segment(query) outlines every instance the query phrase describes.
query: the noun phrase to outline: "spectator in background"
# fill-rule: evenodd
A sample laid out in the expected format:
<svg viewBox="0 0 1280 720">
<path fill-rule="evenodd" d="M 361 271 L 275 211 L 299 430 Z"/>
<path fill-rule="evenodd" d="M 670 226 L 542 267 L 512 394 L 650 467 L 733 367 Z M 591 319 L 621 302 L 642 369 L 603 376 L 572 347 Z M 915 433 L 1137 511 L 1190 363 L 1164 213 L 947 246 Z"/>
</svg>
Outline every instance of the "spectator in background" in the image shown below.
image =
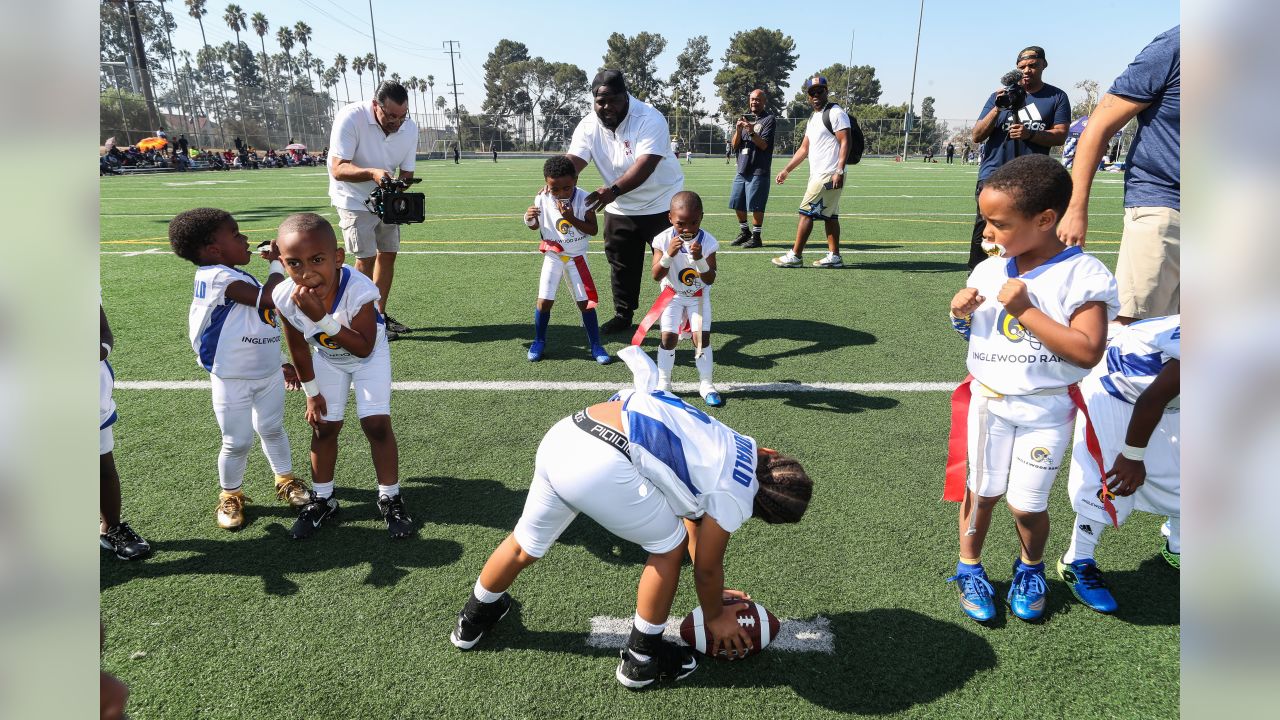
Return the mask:
<svg viewBox="0 0 1280 720">
<path fill-rule="evenodd" d="M 749 93 L 748 102 L 749 114 L 738 118 L 728 151 L 738 153 L 737 171 L 734 178 L 728 206 L 736 213 L 741 231 L 731 245 L 752 248 L 762 247 L 762 228 L 770 187 L 776 116 L 768 110 L 765 92 L 759 88 Z M 747 211 L 753 216 L 750 229 L 747 220 Z"/>
<path fill-rule="evenodd" d="M 610 265 L 615 316 L 601 326 L 604 333 L 618 333 L 629 329 L 638 305 L 642 274 L 649 268 L 648 251 L 653 237 L 670 227 L 668 212 L 672 196 L 683 189 L 683 174 L 677 157 L 668 144 L 671 137 L 666 119 L 654 107 L 628 94 L 622 73 L 616 70 L 601 70 L 592 81 L 593 111 L 584 116 L 575 129 L 567 154 L 579 173 L 593 160 L 606 185 L 589 194 L 586 201 L 589 209 L 605 208 L 604 249 Z"/>
<path fill-rule="evenodd" d="M 398 169 L 400 180 L 412 179 L 416 162 L 417 126 L 409 115 L 407 89 L 398 82 L 389 80 L 379 85 L 371 102 L 351 103 L 338 112 L 333 125 L 329 145 L 333 149 L 329 159 L 329 195 L 337 211 L 346 250 L 356 257 L 356 268 L 374 281 L 380 292 L 379 310 L 384 316 L 388 341 L 412 330 L 388 316 L 387 301 L 394 275 L 394 265 L 400 242 L 400 226 L 387 224 L 365 207 L 364 202 L 376 185 Z"/>
<path fill-rule="evenodd" d="M 953 161 L 956 149 L 953 142 L 948 142 L 946 149 L 946 164 L 953 164 Z"/>
<path fill-rule="evenodd" d="M 181 133 L 177 142 L 177 149 L 178 153 L 184 156 L 187 156 L 189 149 L 189 143 L 185 135 Z"/>
<path fill-rule="evenodd" d="M 1123 324 L 1142 319 L 1180 313 L 1180 26 L 1176 26 L 1153 39 L 1116 80 L 1097 105 L 1078 143 L 1072 175 L 1075 192 L 1057 232 L 1064 244 L 1085 246 L 1088 223 L 1088 202 L 1094 174 L 1108 142 L 1131 118 L 1138 117 L 1138 129 L 1126 157 L 1124 184 L 1124 227 L 1116 269 L 1121 305 L 1117 320 Z"/>
<path fill-rule="evenodd" d="M 1018 53 L 1015 67 L 1022 73 L 1020 85 L 1025 92 L 1025 103 L 1015 117 L 1010 108 L 999 108 L 996 102 L 1007 94 L 1002 87 L 988 98 L 972 131 L 972 138 L 975 143 L 983 143 L 983 153 L 975 191 L 975 203 L 986 178 L 1013 158 L 1030 153 L 1049 155 L 1051 147 L 1065 144 L 1070 116 L 1070 101 L 1065 91 L 1043 82 L 1042 75 L 1048 64 L 1044 49 L 1038 46 L 1029 46 Z M 988 257 L 982 247 L 982 235 L 986 224 L 979 210 L 975 217 L 968 265 L 971 270 Z"/>
</svg>

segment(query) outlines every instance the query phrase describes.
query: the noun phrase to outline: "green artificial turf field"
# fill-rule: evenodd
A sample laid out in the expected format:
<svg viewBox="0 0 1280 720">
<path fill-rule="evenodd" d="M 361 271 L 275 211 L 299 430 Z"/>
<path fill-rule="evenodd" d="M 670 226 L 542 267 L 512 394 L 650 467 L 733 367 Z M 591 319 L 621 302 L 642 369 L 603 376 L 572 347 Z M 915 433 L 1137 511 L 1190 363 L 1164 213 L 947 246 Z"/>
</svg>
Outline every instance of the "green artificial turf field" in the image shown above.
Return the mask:
<svg viewBox="0 0 1280 720">
<path fill-rule="evenodd" d="M 735 535 L 726 558 L 727 584 L 747 590 L 780 617 L 822 628 L 833 652 L 816 642 L 731 664 L 708 660 L 687 680 L 666 689 L 632 694 L 613 679 L 617 650 L 592 645 L 592 617 L 629 618 L 643 556 L 583 517 L 511 590 L 521 605 L 471 652 L 458 652 L 446 638 L 484 560 L 518 519 L 539 438 L 556 420 L 611 393 L 514 382 L 627 384 L 624 365 L 596 366 L 564 288 L 553 314 L 546 361 L 526 362 L 540 262 L 536 239 L 519 218 L 542 182 L 540 159 L 418 164 L 429 211 L 426 224 L 406 226 L 389 311 L 419 330 L 391 345 L 394 380 L 432 382 L 393 393 L 405 501 L 421 526 L 416 538 L 392 543 L 376 510 L 369 448 L 353 422 L 342 433 L 337 478 L 342 520 L 303 543 L 287 538 L 294 513 L 275 501 L 266 460 L 254 450 L 246 479 L 250 524 L 232 535 L 214 525 L 219 435 L 206 388 L 181 383 L 207 380 L 186 339 L 186 321 L 193 267 L 167 250 L 167 222 L 180 210 L 206 205 L 230 210 L 253 242 L 267 238 L 290 211 L 317 211 L 333 219 L 323 168 L 109 177 L 101 181 L 101 266 L 104 306 L 116 336 L 117 463 L 123 480 L 125 518 L 155 546 L 155 556 L 133 564 L 101 556 L 101 607 L 108 638 L 103 666 L 129 683 L 131 718 L 826 717 L 844 713 L 920 717 L 1157 717 L 1177 714 L 1179 687 L 1178 575 L 1159 558 L 1159 518 L 1139 514 L 1103 539 L 1098 557 L 1121 607 L 1114 617 L 1099 616 L 1075 601 L 1051 569 L 1047 617 L 1035 625 L 1012 618 L 1003 603 L 1018 542 L 1007 510 L 998 510 L 984 557 L 1001 602 L 997 621 L 985 628 L 961 616 L 949 577 L 956 561 L 956 507 L 940 501 L 949 406 L 944 386 L 964 377 L 964 345 L 945 320 L 948 300 L 964 282 L 976 166 L 867 161 L 851 170 L 841 207 L 845 270 L 777 269 L 768 262 L 792 241 L 805 169 L 771 194 L 762 250 L 728 248 L 738 229 L 726 203 L 733 170 L 717 158 L 685 164 L 686 188 L 700 192 L 708 209 L 704 227 L 722 240 L 712 328 L 717 380 L 728 402 L 715 417 L 802 460 L 817 485 L 809 513 L 798 526 L 747 525 Z M 1121 227 L 1121 177 L 1107 174 L 1095 183 L 1090 248 L 1112 267 Z M 1053 493 L 1050 566 L 1066 547 L 1071 520 L 1063 473 Z M 289 393 L 287 410 L 295 467 L 309 479 L 302 393 Z M 676 388 L 698 407 L 691 349 L 682 345 L 675 372 Z M 607 265 L 595 239 L 590 261 L 606 320 L 611 307 Z M 687 571 L 672 615 L 681 616 L 697 603 Z M 645 283 L 642 308 L 657 295 L 656 283 Z M 600 180 L 591 168 L 581 184 L 593 190 Z M 264 278 L 266 264 L 256 257 L 248 270 Z M 815 236 L 805 262 L 825 251 Z M 609 335 L 612 352 L 627 339 Z"/>
</svg>

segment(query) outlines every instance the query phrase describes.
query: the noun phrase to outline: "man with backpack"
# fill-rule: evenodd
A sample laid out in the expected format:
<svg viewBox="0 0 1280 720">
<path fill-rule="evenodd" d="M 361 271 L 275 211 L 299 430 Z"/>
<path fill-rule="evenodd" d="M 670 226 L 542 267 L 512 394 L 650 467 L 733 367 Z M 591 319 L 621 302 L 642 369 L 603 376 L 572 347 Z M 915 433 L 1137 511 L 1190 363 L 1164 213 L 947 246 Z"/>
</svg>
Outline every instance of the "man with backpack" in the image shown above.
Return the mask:
<svg viewBox="0 0 1280 720">
<path fill-rule="evenodd" d="M 825 257 L 812 263 L 817 268 L 842 268 L 843 264 L 839 251 L 840 227 L 838 217 L 839 201 L 843 190 L 846 164 L 856 163 L 861 157 L 863 142 L 861 130 L 842 107 L 828 101 L 828 82 L 824 76 L 813 76 L 805 81 L 804 86 L 814 112 L 807 125 L 803 141 L 787 165 L 776 177 L 776 183 L 782 185 L 793 170 L 808 157 L 810 173 L 807 189 L 798 211 L 800 215 L 795 243 L 792 249 L 780 257 L 772 259 L 773 264 L 784 269 L 803 265 L 802 253 L 816 220 L 824 220 L 829 252 Z"/>
</svg>

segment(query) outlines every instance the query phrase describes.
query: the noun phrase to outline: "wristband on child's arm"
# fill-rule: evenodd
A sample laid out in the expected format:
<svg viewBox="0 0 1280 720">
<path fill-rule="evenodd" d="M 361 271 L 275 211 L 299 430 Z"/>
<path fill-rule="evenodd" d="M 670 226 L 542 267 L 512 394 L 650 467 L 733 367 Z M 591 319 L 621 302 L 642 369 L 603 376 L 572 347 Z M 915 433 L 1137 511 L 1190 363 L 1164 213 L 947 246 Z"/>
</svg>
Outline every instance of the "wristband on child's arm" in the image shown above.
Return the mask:
<svg viewBox="0 0 1280 720">
<path fill-rule="evenodd" d="M 971 327 L 972 315 L 967 315 L 961 318 L 951 314 L 949 316 L 951 322 L 952 328 L 966 340 L 970 339 L 971 331 Z"/>
<path fill-rule="evenodd" d="M 331 337 L 336 337 L 341 330 L 342 326 L 332 315 L 326 314 L 320 320 L 316 321 L 317 327 L 323 332 Z"/>
<path fill-rule="evenodd" d="M 307 397 L 312 398 L 320 395 L 320 391 L 317 380 L 313 379 L 314 380 L 302 382 L 302 387 Z"/>
<path fill-rule="evenodd" d="M 278 260 L 272 260 L 269 265 L 269 275 L 278 274 L 282 276 L 286 274 L 283 264 Z"/>
<path fill-rule="evenodd" d="M 1125 444 L 1122 449 L 1120 455 L 1130 460 L 1138 462 L 1144 461 L 1146 447 L 1137 447 Z"/>
<path fill-rule="evenodd" d="M 699 274 L 705 274 L 711 270 L 709 263 L 705 258 L 701 258 L 694 261 L 694 266 Z"/>
<path fill-rule="evenodd" d="M 670 268 L 672 264 L 672 257 L 668 255 L 664 252 L 659 260 L 659 265 L 664 268 Z"/>
</svg>

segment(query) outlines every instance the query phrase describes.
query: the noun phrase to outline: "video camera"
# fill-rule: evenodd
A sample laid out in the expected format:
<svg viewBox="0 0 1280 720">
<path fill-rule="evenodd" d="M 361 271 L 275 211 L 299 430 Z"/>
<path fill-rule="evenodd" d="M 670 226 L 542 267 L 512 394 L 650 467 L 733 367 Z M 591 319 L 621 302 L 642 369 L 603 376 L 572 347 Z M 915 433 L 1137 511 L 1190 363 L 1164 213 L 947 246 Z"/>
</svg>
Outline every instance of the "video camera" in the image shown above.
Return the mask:
<svg viewBox="0 0 1280 720">
<path fill-rule="evenodd" d="M 410 185 L 420 182 L 421 178 L 411 178 L 407 180 L 394 179 L 389 175 L 384 175 L 380 184 L 376 186 L 364 203 L 368 209 L 385 223 L 395 225 L 425 222 L 425 195 L 421 193 L 404 192 Z"/>
<path fill-rule="evenodd" d="M 1003 85 L 1004 95 L 997 94 L 995 100 L 995 107 L 1003 109 L 1008 109 L 1016 114 L 1025 106 L 1026 98 L 1026 92 L 1021 83 L 1022 72 L 1016 70 L 1005 73 L 999 81 Z"/>
</svg>

